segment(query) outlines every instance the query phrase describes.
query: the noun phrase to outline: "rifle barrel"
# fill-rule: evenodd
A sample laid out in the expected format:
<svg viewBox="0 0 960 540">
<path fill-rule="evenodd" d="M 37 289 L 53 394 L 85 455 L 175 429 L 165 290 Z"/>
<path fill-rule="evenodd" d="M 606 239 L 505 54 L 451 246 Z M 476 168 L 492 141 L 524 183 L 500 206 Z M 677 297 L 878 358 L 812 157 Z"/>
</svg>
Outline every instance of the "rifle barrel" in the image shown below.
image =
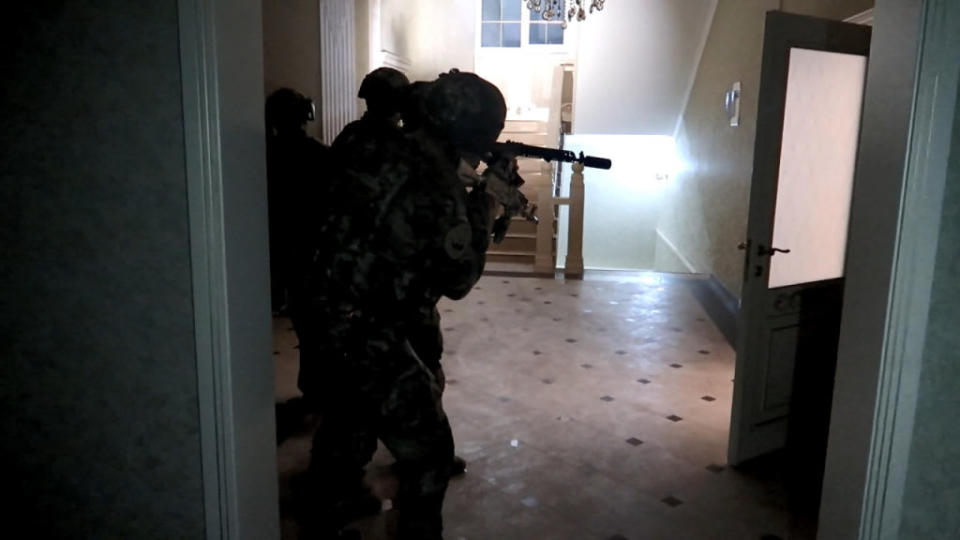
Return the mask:
<svg viewBox="0 0 960 540">
<path fill-rule="evenodd" d="M 610 169 L 613 163 L 610 159 L 592 156 L 586 156 L 581 152 L 579 156 L 568 150 L 541 147 L 510 141 L 502 143 L 492 143 L 491 154 L 511 154 L 516 156 L 540 158 L 546 161 L 579 162 L 586 167 L 602 169 Z"/>
</svg>

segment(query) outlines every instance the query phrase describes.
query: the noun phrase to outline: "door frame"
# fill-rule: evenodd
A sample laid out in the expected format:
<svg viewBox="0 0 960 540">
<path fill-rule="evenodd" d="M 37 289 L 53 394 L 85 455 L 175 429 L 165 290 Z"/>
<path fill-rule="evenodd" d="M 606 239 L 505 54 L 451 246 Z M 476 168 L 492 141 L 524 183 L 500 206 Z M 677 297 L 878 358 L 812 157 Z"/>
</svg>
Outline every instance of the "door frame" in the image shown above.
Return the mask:
<svg viewBox="0 0 960 540">
<path fill-rule="evenodd" d="M 908 315 L 923 307 L 909 302 L 929 302 L 929 293 L 923 298 L 922 289 L 931 285 L 920 278 L 907 281 L 895 271 L 900 237 L 905 231 L 903 217 L 909 143 L 913 123 L 920 44 L 923 37 L 924 4 L 939 4 L 942 0 L 877 0 L 874 10 L 874 30 L 868 69 L 852 205 L 846 266 L 847 277 L 819 524 L 818 538 L 882 538 L 891 530 L 882 525 L 886 519 L 898 518 L 902 484 L 897 485 L 906 463 L 910 427 L 904 420 L 912 417 L 910 386 L 920 373 L 919 362 L 911 361 L 903 337 L 913 335 L 917 325 Z M 932 271 L 932 261 L 918 260 L 911 267 L 918 277 Z M 909 234 L 915 234 L 923 228 L 913 227 Z"/>
<path fill-rule="evenodd" d="M 178 0 L 184 135 L 193 297 L 201 467 L 207 539 L 276 539 L 280 537 L 276 459 L 274 394 L 269 291 L 263 77 L 262 8 L 259 0 Z"/>
</svg>

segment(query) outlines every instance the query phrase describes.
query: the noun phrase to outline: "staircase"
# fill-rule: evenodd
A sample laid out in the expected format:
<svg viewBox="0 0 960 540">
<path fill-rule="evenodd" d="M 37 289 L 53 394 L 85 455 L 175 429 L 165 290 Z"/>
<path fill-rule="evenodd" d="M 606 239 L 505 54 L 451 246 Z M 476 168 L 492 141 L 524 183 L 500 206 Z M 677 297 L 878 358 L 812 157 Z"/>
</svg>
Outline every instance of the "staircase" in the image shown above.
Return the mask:
<svg viewBox="0 0 960 540">
<path fill-rule="evenodd" d="M 537 224 L 515 217 L 512 221 L 505 239 L 499 244 L 491 244 L 487 252 L 486 274 L 494 275 L 535 275 L 534 266 L 537 249 Z M 545 188 L 552 193 L 554 179 L 555 165 L 535 158 L 518 158 L 519 173 L 526 183 L 520 189 L 532 204 L 539 204 L 538 198 Z M 499 140 L 504 141 L 508 140 L 536 146 L 556 147 L 558 136 L 547 136 L 550 123 L 530 120 L 508 120 Z M 556 216 L 552 215 L 553 238 L 552 255 L 556 256 Z"/>
<path fill-rule="evenodd" d="M 555 277 L 559 206 L 566 205 L 570 210 L 566 227 L 568 231 L 568 251 L 564 272 L 568 278 L 581 278 L 583 273 L 582 252 L 582 234 L 584 190 L 582 165 L 576 164 L 570 177 L 570 196 L 561 198 L 555 182 L 559 165 L 532 158 L 518 158 L 519 174 L 526 181 L 521 190 L 531 203 L 538 206 L 537 215 L 540 220 L 539 225 L 514 217 L 502 244 L 491 244 L 487 252 L 486 275 L 532 275 Z M 547 115 L 540 117 L 508 118 L 499 141 L 509 140 L 532 145 L 553 148 L 560 147 L 562 133 L 570 133 L 572 128 L 573 80 L 573 63 L 565 63 L 556 66 L 553 73 L 551 105 Z"/>
</svg>

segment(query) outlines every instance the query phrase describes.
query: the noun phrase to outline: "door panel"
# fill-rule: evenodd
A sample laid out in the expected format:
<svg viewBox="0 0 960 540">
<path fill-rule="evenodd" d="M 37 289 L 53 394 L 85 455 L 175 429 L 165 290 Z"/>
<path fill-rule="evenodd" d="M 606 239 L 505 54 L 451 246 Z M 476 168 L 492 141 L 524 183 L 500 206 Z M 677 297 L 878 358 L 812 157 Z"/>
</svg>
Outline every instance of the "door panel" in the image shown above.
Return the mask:
<svg viewBox="0 0 960 540">
<path fill-rule="evenodd" d="M 771 288 L 842 277 L 846 247 L 846 239 L 867 57 L 791 47 L 789 61 L 772 246 L 789 246 L 790 253 L 778 255 L 771 260 L 769 282 Z"/>
<path fill-rule="evenodd" d="M 740 247 L 746 250 L 728 460 L 733 465 L 781 448 L 801 432 L 809 443 L 826 433 L 827 426 L 821 426 L 824 406 L 829 412 L 842 294 L 847 227 L 870 31 L 869 27 L 770 11 L 766 21 L 747 238 Z"/>
</svg>

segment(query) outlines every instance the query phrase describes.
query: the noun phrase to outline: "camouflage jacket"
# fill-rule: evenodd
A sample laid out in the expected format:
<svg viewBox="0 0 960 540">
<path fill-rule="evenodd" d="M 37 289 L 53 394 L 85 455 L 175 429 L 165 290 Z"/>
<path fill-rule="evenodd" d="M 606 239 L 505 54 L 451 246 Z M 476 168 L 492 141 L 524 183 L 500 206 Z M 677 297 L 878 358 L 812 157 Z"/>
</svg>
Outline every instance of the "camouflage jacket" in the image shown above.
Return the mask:
<svg viewBox="0 0 960 540">
<path fill-rule="evenodd" d="M 482 191 L 467 192 L 457 174 L 458 157 L 447 145 L 422 133 L 404 134 L 398 130 L 368 129 L 363 124 L 354 126 L 333 147 L 334 158 L 338 164 L 330 193 L 332 207 L 321 226 L 322 244 L 317 261 L 317 297 L 336 319 L 350 318 L 366 327 L 395 327 L 427 317 L 441 296 L 459 299 L 466 295 L 481 275 L 489 239 L 489 201 Z"/>
</svg>

